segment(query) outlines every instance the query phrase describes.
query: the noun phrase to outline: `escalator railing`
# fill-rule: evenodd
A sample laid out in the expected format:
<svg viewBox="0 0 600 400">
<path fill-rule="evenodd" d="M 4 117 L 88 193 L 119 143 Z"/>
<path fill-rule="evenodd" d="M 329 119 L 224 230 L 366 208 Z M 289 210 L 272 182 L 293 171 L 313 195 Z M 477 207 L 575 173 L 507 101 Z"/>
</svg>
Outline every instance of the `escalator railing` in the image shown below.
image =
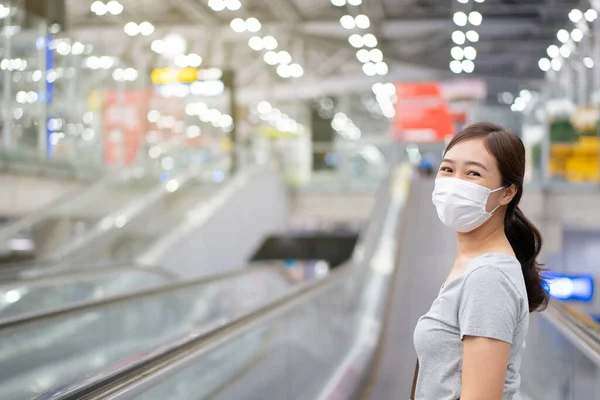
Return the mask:
<svg viewBox="0 0 600 400">
<path fill-rule="evenodd" d="M 409 185 L 410 170 L 404 166 L 395 170 L 384 186 L 385 192 L 377 200 L 371 221 L 361 236 L 352 259 L 325 278 L 298 286 L 295 290 L 242 317 L 203 334 L 195 333 L 148 352 L 140 353 L 125 362 L 113 365 L 81 381 L 48 393 L 39 398 L 58 400 L 88 398 L 135 399 L 158 398 L 182 399 L 197 398 L 254 399 L 281 398 L 333 398 L 356 392 L 361 377 L 366 373 L 377 344 L 386 295 L 395 263 L 398 236 Z"/>
</svg>

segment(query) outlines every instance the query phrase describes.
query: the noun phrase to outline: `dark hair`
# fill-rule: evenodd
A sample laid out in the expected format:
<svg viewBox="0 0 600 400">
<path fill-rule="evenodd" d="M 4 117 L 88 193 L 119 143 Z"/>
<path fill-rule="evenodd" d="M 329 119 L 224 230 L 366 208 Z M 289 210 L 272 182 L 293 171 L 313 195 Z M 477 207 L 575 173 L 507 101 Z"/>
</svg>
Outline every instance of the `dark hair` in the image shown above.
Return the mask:
<svg viewBox="0 0 600 400">
<path fill-rule="evenodd" d="M 523 185 L 525 170 L 525 148 L 520 138 L 516 135 L 495 124 L 487 122 L 479 122 L 466 127 L 450 141 L 445 151 L 446 152 L 460 142 L 473 139 L 483 139 L 486 149 L 495 158 L 502 177 L 502 185 L 506 187 L 514 184 L 517 188 L 517 193 L 507 207 L 504 223 L 505 233 L 521 265 L 527 292 L 530 312 L 541 311 L 546 308 L 548 301 L 547 283 L 541 278 L 542 266 L 537 260 L 542 244 L 542 238 L 539 231 L 532 222 L 528 220 L 518 206 L 523 194 Z"/>
</svg>

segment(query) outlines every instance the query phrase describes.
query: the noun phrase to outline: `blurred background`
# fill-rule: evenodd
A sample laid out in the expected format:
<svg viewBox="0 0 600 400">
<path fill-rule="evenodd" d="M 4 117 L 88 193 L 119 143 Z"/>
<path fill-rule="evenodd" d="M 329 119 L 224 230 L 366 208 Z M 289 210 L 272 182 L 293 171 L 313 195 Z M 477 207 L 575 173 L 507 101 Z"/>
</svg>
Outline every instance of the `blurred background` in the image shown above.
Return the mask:
<svg viewBox="0 0 600 400">
<path fill-rule="evenodd" d="M 408 396 L 416 357 L 411 342 L 415 322 L 428 308 L 445 278 L 454 253 L 454 236 L 440 226 L 430 201 L 432 185 L 445 145 L 462 127 L 477 121 L 492 121 L 520 135 L 527 149 L 526 189 L 521 208 L 540 227 L 545 239 L 542 256 L 553 301 L 549 311 L 533 317 L 523 368 L 522 395 L 528 400 L 600 400 L 600 305 L 595 289 L 600 270 L 600 2 L 589 0 L 0 0 L 0 399 L 72 399 L 116 393 L 117 399 L 284 399 L 369 398 L 380 400 Z M 398 343 L 387 347 L 386 337 L 398 338 Z"/>
</svg>

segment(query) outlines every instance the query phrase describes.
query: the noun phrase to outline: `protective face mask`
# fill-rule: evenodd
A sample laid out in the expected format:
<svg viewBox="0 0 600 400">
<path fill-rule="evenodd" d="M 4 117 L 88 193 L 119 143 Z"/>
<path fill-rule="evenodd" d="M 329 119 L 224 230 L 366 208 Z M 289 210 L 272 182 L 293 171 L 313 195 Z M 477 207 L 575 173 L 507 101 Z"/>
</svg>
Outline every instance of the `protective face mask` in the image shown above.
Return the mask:
<svg viewBox="0 0 600 400">
<path fill-rule="evenodd" d="M 486 212 L 486 205 L 490 194 L 503 189 L 504 187 L 492 190 L 471 182 L 456 178 L 438 178 L 435 182 L 435 187 L 432 196 L 432 202 L 436 207 L 438 215 L 443 224 L 459 232 L 469 232 L 483 225 L 492 215 L 497 210 L 499 206 L 490 212 Z"/>
</svg>

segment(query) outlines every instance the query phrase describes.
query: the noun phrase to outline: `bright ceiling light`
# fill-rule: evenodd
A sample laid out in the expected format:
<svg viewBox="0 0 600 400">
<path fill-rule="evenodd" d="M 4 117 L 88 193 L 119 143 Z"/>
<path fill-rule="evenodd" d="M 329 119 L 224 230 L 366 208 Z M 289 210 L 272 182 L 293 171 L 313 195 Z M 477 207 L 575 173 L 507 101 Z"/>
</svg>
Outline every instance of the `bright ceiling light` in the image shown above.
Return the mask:
<svg viewBox="0 0 600 400">
<path fill-rule="evenodd" d="M 546 72 L 550 70 L 551 66 L 551 61 L 547 58 L 541 58 L 538 63 L 539 68 L 543 71 Z"/>
<path fill-rule="evenodd" d="M 346 5 L 346 0 L 330 0 L 333 5 L 338 7 L 342 7 L 342 6 Z"/>
<path fill-rule="evenodd" d="M 251 49 L 257 51 L 261 51 L 264 47 L 263 40 L 261 37 L 257 36 L 253 36 L 248 40 L 248 44 Z"/>
<path fill-rule="evenodd" d="M 475 60 L 476 56 L 477 56 L 477 52 L 475 48 L 471 46 L 468 46 L 464 48 L 464 57 L 468 60 Z"/>
<path fill-rule="evenodd" d="M 268 35 L 268 36 L 263 37 L 262 42 L 264 49 L 269 50 L 273 50 L 277 48 L 278 47 L 278 43 L 276 39 L 272 36 Z"/>
<path fill-rule="evenodd" d="M 186 55 L 177 55 L 174 60 L 175 65 L 180 68 L 184 68 L 188 67 L 188 59 Z"/>
<path fill-rule="evenodd" d="M 238 0 L 229 0 L 226 5 L 227 9 L 231 11 L 235 11 L 239 10 L 242 6 L 242 3 Z"/>
<path fill-rule="evenodd" d="M 276 65 L 278 62 L 278 55 L 276 52 L 272 51 L 268 51 L 264 54 L 263 58 L 266 63 L 270 65 Z"/>
<path fill-rule="evenodd" d="M 598 16 L 598 14 L 596 10 L 592 9 L 588 9 L 585 13 L 585 17 L 588 22 L 592 22 L 596 20 Z"/>
<path fill-rule="evenodd" d="M 370 20 L 368 16 L 364 14 L 360 14 L 355 17 L 355 21 L 356 27 L 357 27 L 361 29 L 366 29 L 370 27 Z"/>
<path fill-rule="evenodd" d="M 233 31 L 239 33 L 243 32 L 247 29 L 246 22 L 241 18 L 236 18 L 231 21 L 230 26 Z"/>
<path fill-rule="evenodd" d="M 299 64 L 295 63 L 290 65 L 291 76 L 296 78 L 301 77 L 304 73 L 303 69 Z"/>
<path fill-rule="evenodd" d="M 124 8 L 122 4 L 115 0 L 110 0 L 106 5 L 106 9 L 109 13 L 113 15 L 117 15 L 121 14 L 124 9 Z"/>
<path fill-rule="evenodd" d="M 479 3 L 483 3 L 486 1 L 484 0 L 475 0 L 475 2 Z"/>
<path fill-rule="evenodd" d="M 468 18 L 466 14 L 464 12 L 460 11 L 455 13 L 454 12 L 453 19 L 454 23 L 459 26 L 464 26 L 467 24 Z"/>
<path fill-rule="evenodd" d="M 554 58 L 558 57 L 560 54 L 560 50 L 558 46 L 554 45 L 550 45 L 547 49 L 547 53 L 549 57 Z"/>
<path fill-rule="evenodd" d="M 154 31 L 155 28 L 154 27 L 150 22 L 144 21 L 139 26 L 139 31 L 142 35 L 147 36 L 151 35 Z"/>
<path fill-rule="evenodd" d="M 347 0 L 348 5 L 354 6 L 358 6 L 362 4 L 362 0 Z"/>
<path fill-rule="evenodd" d="M 106 14 L 107 10 L 106 9 L 106 5 L 101 1 L 97 0 L 92 3 L 91 6 L 90 10 L 94 13 L 98 15 L 102 15 Z"/>
<path fill-rule="evenodd" d="M 159 54 L 161 54 L 165 51 L 166 47 L 166 45 L 164 41 L 159 39 L 155 40 L 154 40 L 151 45 L 151 50 Z"/>
<path fill-rule="evenodd" d="M 376 47 L 378 43 L 376 36 L 370 33 L 366 33 L 362 38 L 365 46 L 371 48 Z"/>
<path fill-rule="evenodd" d="M 357 51 L 356 56 L 359 61 L 363 63 L 366 63 L 370 61 L 370 54 L 369 50 L 363 49 L 361 49 Z"/>
<path fill-rule="evenodd" d="M 80 55 L 84 53 L 85 49 L 85 46 L 80 42 L 75 42 L 72 47 L 72 54 L 76 55 Z"/>
<path fill-rule="evenodd" d="M 471 30 L 466 33 L 466 38 L 471 42 L 475 43 L 479 41 L 479 35 L 475 30 Z"/>
<path fill-rule="evenodd" d="M 128 22 L 124 27 L 124 31 L 127 35 L 131 36 L 135 36 L 139 34 L 140 33 L 139 26 L 134 22 Z"/>
<path fill-rule="evenodd" d="M 377 68 L 375 64 L 373 63 L 367 62 L 369 63 L 365 63 L 362 68 L 364 73 L 368 76 L 375 76 L 377 73 Z"/>
<path fill-rule="evenodd" d="M 187 57 L 187 61 L 190 67 L 194 67 L 195 68 L 199 67 L 202 63 L 203 60 L 202 57 L 197 54 L 193 53 L 190 53 Z"/>
<path fill-rule="evenodd" d="M 571 21 L 575 23 L 579 22 L 583 17 L 583 12 L 578 9 L 574 9 L 569 12 L 568 16 Z"/>
<path fill-rule="evenodd" d="M 462 4 L 466 4 L 470 1 L 468 0 L 456 0 L 460 3 Z"/>
<path fill-rule="evenodd" d="M 286 51 L 279 51 L 277 54 L 277 59 L 279 64 L 286 65 L 291 63 L 292 59 L 291 55 Z"/>
<path fill-rule="evenodd" d="M 375 63 L 378 63 L 383 61 L 383 54 L 381 50 L 377 49 L 374 49 L 370 51 L 370 60 Z"/>
<path fill-rule="evenodd" d="M 463 60 L 462 63 L 462 68 L 465 73 L 472 73 L 474 70 L 475 66 L 472 60 Z"/>
<path fill-rule="evenodd" d="M 376 67 L 376 74 L 383 76 L 388 74 L 389 68 L 386 62 L 380 62 L 375 65 Z"/>
<path fill-rule="evenodd" d="M 593 59 L 590 57 L 586 57 L 583 59 L 583 63 L 586 68 L 593 68 L 595 64 Z"/>
<path fill-rule="evenodd" d="M 282 64 L 278 66 L 276 71 L 279 76 L 283 78 L 287 78 L 291 77 L 291 67 L 288 65 Z"/>
<path fill-rule="evenodd" d="M 571 49 L 568 45 L 564 44 L 566 45 L 561 46 L 560 51 L 560 55 L 565 58 L 566 58 L 570 57 L 571 53 Z"/>
<path fill-rule="evenodd" d="M 565 43 L 569 41 L 570 36 L 568 31 L 564 29 L 560 29 L 557 33 L 557 37 L 560 42 Z"/>
<path fill-rule="evenodd" d="M 356 27 L 355 20 L 351 15 L 345 15 L 340 18 L 340 23 L 343 28 L 348 29 L 348 30 L 353 29 Z"/>
<path fill-rule="evenodd" d="M 266 114 L 270 113 L 272 109 L 272 105 L 269 102 L 265 101 L 260 101 L 257 106 L 257 110 L 259 114 Z"/>
<path fill-rule="evenodd" d="M 451 49 L 451 56 L 456 60 L 462 60 L 464 57 L 464 52 L 462 48 L 457 46 L 456 46 Z"/>
<path fill-rule="evenodd" d="M 360 48 L 364 46 L 364 40 L 362 36 L 358 34 L 352 34 L 348 39 L 349 42 L 352 47 L 356 48 Z"/>
<path fill-rule="evenodd" d="M 256 18 L 252 17 L 250 17 L 245 21 L 246 27 L 246 29 L 250 32 L 258 32 L 262 27 L 261 23 Z"/>
<path fill-rule="evenodd" d="M 209 0 L 208 4 L 210 8 L 217 12 L 223 11 L 226 7 L 227 6 L 224 0 Z"/>
<path fill-rule="evenodd" d="M 571 37 L 575 42 L 579 42 L 583 39 L 584 35 L 582 31 L 580 29 L 576 28 L 574 29 L 573 29 L 571 33 Z"/>
<path fill-rule="evenodd" d="M 551 66 L 553 70 L 557 72 L 560 71 L 561 67 L 562 67 L 562 63 L 560 59 L 556 58 L 551 61 Z"/>
<path fill-rule="evenodd" d="M 454 60 L 450 62 L 449 67 L 452 72 L 456 74 L 458 74 L 462 72 L 462 65 L 461 61 L 455 60 Z"/>
<path fill-rule="evenodd" d="M 171 33 L 166 35 L 163 40 L 165 44 L 165 49 L 163 53 L 166 57 L 173 58 L 180 54 L 184 54 L 187 48 L 187 43 L 184 37 L 177 33 Z"/>
<path fill-rule="evenodd" d="M 452 32 L 452 38 L 453 42 L 459 45 L 461 45 L 465 43 L 465 34 L 461 31 L 457 31 L 459 30 Z"/>
<path fill-rule="evenodd" d="M 477 26 L 481 25 L 483 19 L 482 14 L 477 11 L 474 11 L 469 14 L 468 19 L 471 24 L 475 26 Z"/>
</svg>

